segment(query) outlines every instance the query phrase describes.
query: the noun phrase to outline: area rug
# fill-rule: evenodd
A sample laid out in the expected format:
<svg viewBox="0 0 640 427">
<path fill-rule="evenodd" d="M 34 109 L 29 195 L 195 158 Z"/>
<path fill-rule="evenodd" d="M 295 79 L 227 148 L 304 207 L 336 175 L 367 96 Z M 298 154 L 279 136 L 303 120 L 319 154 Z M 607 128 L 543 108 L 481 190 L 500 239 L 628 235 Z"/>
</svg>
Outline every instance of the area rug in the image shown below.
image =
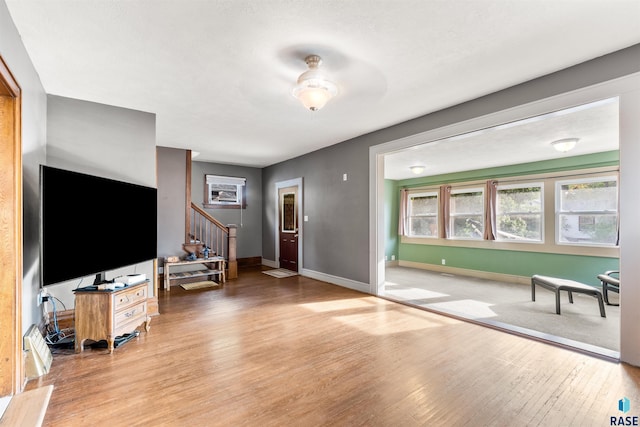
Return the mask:
<svg viewBox="0 0 640 427">
<path fill-rule="evenodd" d="M 263 271 L 263 273 L 277 278 L 283 278 L 288 277 L 295 276 L 299 273 L 294 272 L 290 270 L 279 268 L 281 269 L 278 269 Z"/>
<path fill-rule="evenodd" d="M 179 285 L 184 289 L 187 290 L 203 289 L 204 288 L 217 287 L 221 286 L 219 284 L 213 281 L 201 281 L 199 282 L 187 283 Z"/>
</svg>

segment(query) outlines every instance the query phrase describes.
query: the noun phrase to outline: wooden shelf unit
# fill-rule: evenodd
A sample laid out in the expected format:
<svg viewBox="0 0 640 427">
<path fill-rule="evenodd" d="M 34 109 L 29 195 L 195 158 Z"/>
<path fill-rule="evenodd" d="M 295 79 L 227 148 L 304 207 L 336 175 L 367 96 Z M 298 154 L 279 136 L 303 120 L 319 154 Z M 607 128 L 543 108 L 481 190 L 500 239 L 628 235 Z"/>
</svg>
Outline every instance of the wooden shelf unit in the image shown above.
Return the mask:
<svg viewBox="0 0 640 427">
<path fill-rule="evenodd" d="M 147 309 L 148 285 L 149 281 L 139 283 L 114 290 L 85 290 L 79 289 L 75 291 L 75 353 L 84 351 L 84 341 L 88 339 L 97 341 L 106 340 L 108 345 L 108 349 L 111 354 L 114 350 L 115 338 L 134 331 L 144 323 L 145 330 L 148 331 L 151 318 L 148 314 Z"/>
<path fill-rule="evenodd" d="M 171 280 L 183 279 L 206 276 L 218 276 L 218 282 L 222 287 L 226 280 L 225 275 L 225 259 L 222 257 L 215 256 L 217 257 L 203 258 L 199 258 L 195 260 L 189 260 L 174 262 L 165 262 L 164 267 L 164 287 L 165 291 L 170 291 Z M 202 264 L 207 268 L 190 271 L 180 271 L 172 273 L 169 271 L 175 267 L 193 265 L 197 265 L 198 264 Z"/>
</svg>

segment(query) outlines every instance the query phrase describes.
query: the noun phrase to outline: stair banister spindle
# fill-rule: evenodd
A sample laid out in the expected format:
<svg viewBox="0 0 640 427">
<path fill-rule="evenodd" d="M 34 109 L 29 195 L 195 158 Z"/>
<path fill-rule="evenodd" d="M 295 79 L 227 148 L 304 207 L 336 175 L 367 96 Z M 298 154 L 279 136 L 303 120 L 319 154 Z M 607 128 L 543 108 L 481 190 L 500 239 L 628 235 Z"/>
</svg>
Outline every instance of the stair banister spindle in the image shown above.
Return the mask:
<svg viewBox="0 0 640 427">
<path fill-rule="evenodd" d="M 224 225 L 199 206 L 191 202 L 188 218 L 187 230 L 192 232 L 191 239 L 196 240 L 209 247 L 212 251 L 228 260 L 227 264 L 229 273 L 228 278 L 237 278 L 236 239 L 237 229 L 235 225 Z"/>
</svg>

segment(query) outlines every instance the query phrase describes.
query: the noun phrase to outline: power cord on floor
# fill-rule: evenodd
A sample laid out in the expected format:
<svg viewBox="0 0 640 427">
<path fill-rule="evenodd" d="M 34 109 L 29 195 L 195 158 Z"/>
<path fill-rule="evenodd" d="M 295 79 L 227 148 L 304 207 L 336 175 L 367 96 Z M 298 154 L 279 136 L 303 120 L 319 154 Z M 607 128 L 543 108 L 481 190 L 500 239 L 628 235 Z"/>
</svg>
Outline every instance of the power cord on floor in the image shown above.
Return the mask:
<svg viewBox="0 0 640 427">
<path fill-rule="evenodd" d="M 72 328 L 68 328 L 61 330 L 59 327 L 57 316 L 56 300 L 60 302 L 65 310 L 67 310 L 63 302 L 57 298 L 50 295 L 43 297 L 43 303 L 50 302 L 52 306 L 53 312 L 53 324 L 50 323 L 46 325 L 46 331 L 45 342 L 48 344 L 54 344 L 59 341 L 65 338 L 72 337 L 75 333 Z"/>
</svg>

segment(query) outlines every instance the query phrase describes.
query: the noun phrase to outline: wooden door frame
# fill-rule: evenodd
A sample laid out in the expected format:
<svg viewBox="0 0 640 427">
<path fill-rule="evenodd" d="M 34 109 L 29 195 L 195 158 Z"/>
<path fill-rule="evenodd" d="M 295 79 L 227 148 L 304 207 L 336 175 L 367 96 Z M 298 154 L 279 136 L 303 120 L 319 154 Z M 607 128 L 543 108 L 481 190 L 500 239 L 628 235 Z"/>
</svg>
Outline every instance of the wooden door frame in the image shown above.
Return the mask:
<svg viewBox="0 0 640 427">
<path fill-rule="evenodd" d="M 303 266 L 303 236 L 304 238 L 303 227 L 304 220 L 303 213 L 303 178 L 301 177 L 275 183 L 275 219 L 274 228 L 275 232 L 274 236 L 275 246 L 275 262 L 278 268 L 280 265 L 280 247 L 279 224 L 279 217 L 280 213 L 279 208 L 279 190 L 283 188 L 292 187 L 297 187 L 297 191 L 298 233 L 298 273 L 301 273 Z"/>
<path fill-rule="evenodd" d="M 12 395 L 22 391 L 24 380 L 24 368 L 21 339 L 22 331 L 22 222 L 22 155 L 21 132 L 21 89 L 2 57 L 0 59 L 0 118 L 3 122 L 5 131 L 0 134 L 0 217 L 0 224 L 6 225 L 2 233 L 9 237 L 0 240 L 0 311 L 0 352 L 0 396 Z"/>
</svg>

